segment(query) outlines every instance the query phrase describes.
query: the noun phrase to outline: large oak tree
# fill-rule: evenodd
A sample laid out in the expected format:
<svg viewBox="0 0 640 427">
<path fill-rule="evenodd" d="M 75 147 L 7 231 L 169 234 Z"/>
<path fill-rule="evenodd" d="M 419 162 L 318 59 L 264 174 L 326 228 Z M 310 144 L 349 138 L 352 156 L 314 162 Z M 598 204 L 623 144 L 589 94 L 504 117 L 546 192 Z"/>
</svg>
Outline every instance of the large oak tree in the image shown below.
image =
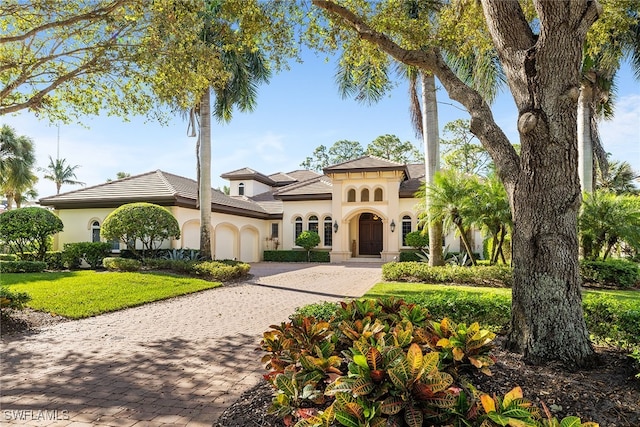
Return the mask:
<svg viewBox="0 0 640 427">
<path fill-rule="evenodd" d="M 471 129 L 491 155 L 507 191 L 514 219 L 513 254 L 514 280 L 511 327 L 506 346 L 524 354 L 525 360 L 532 363 L 559 360 L 577 366 L 590 366 L 595 358 L 582 313 L 578 259 L 577 214 L 581 199 L 577 167 L 577 138 L 576 117 L 583 47 L 587 32 L 603 9 L 598 2 L 591 0 L 562 1 L 552 0 L 533 0 L 533 10 L 524 10 L 518 1 L 481 0 L 485 27 L 498 54 L 517 108 L 521 151 L 520 156 L 495 121 L 487 103 L 478 92 L 460 80 L 443 59 L 441 46 L 433 40 L 417 40 L 415 28 L 395 24 L 384 6 L 356 8 L 330 0 L 312 0 L 313 4 L 324 10 L 337 26 L 350 28 L 356 37 L 370 43 L 396 60 L 432 73 L 439 79 L 451 98 L 461 103 L 471 115 Z"/>
</svg>

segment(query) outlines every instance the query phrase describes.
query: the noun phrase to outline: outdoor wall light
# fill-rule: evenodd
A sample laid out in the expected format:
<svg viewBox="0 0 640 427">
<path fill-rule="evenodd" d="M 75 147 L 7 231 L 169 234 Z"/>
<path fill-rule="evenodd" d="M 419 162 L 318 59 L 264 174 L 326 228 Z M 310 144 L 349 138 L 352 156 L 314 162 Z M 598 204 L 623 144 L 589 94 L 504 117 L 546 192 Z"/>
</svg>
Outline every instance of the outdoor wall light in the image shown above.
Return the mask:
<svg viewBox="0 0 640 427">
<path fill-rule="evenodd" d="M 335 233 L 339 232 L 338 231 L 339 225 L 338 225 L 337 221 L 338 220 L 334 221 L 334 226 L 333 224 L 334 232 Z"/>
<path fill-rule="evenodd" d="M 394 232 L 396 227 L 396 225 L 393 219 L 392 220 L 390 224 L 391 233 L 392 232 Z"/>
</svg>

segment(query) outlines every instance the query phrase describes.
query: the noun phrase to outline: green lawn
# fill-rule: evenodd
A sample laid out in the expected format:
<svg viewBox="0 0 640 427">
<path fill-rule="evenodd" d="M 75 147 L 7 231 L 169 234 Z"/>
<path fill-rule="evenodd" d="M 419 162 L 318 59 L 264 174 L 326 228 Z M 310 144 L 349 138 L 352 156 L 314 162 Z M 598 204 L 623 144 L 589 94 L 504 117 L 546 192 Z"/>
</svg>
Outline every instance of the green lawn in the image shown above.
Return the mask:
<svg viewBox="0 0 640 427">
<path fill-rule="evenodd" d="M 84 318 L 160 300 L 221 286 L 221 282 L 212 282 L 196 278 L 185 277 L 162 273 L 139 273 L 80 271 L 69 272 L 2 274 L 0 278 L 0 284 L 7 285 L 11 290 L 28 293 L 33 299 L 26 305 L 35 310 L 46 312 L 74 319 Z"/>
<path fill-rule="evenodd" d="M 406 299 L 410 299 L 427 294 L 439 294 L 476 295 L 506 297 L 510 299 L 511 295 L 511 289 L 507 288 L 478 287 L 474 286 L 460 286 L 436 284 L 410 283 L 402 282 L 383 282 L 377 284 L 366 293 L 363 298 L 375 298 L 389 296 L 394 296 Z M 584 290 L 584 298 L 591 298 L 599 296 L 605 296 L 613 299 L 620 303 L 636 309 L 640 310 L 640 291 L 634 290 Z"/>
</svg>

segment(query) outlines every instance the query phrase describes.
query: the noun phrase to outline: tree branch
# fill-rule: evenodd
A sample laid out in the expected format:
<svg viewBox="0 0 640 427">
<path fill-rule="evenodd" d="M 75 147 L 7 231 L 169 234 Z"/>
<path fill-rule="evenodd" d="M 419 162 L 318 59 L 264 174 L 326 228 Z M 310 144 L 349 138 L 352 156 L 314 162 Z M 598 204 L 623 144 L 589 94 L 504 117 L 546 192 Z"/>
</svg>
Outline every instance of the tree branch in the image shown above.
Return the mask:
<svg viewBox="0 0 640 427">
<path fill-rule="evenodd" d="M 518 175 L 519 165 L 519 158 L 513 147 L 502 130 L 495 122 L 490 108 L 479 93 L 461 81 L 444 61 L 438 49 L 434 48 L 426 50 L 408 50 L 403 48 L 384 34 L 380 33 L 373 29 L 361 18 L 344 7 L 337 4 L 330 0 L 312 0 L 313 4 L 339 17 L 350 27 L 356 31 L 361 38 L 375 44 L 381 49 L 395 59 L 403 63 L 414 66 L 432 73 L 438 78 L 446 90 L 450 98 L 462 104 L 467 110 L 471 116 L 471 130 L 479 139 L 493 158 L 500 176 L 508 191 L 512 189 Z"/>
<path fill-rule="evenodd" d="M 113 11 L 129 2 L 129 0 L 117 0 L 109 6 L 99 8 L 89 12 L 71 17 L 60 21 L 50 22 L 32 29 L 21 35 L 6 37 L 0 37 L 0 44 L 22 41 L 35 36 L 39 33 L 48 29 L 61 27 L 62 28 L 69 27 L 72 25 L 82 21 L 93 21 L 107 18 Z"/>
</svg>

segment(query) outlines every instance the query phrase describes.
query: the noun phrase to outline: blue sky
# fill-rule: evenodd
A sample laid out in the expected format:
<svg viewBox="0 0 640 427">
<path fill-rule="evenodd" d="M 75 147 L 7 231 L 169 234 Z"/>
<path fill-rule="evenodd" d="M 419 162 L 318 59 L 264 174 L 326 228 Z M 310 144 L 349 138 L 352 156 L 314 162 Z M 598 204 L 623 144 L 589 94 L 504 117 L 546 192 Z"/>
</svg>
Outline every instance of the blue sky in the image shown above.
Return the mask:
<svg viewBox="0 0 640 427">
<path fill-rule="evenodd" d="M 222 124 L 212 121 L 212 174 L 213 188 L 227 184 L 219 175 L 246 166 L 266 174 L 300 169 L 300 164 L 320 144 L 328 146 L 341 139 L 359 141 L 364 147 L 380 135 L 391 134 L 412 142 L 421 150 L 421 142 L 414 135 L 409 118 L 407 84 L 402 82 L 380 102 L 370 106 L 359 103 L 352 99 L 341 99 L 334 81 L 335 62 L 308 54 L 303 64 L 293 63 L 290 71 L 283 71 L 272 78 L 271 83 L 260 88 L 257 109 L 251 113 L 235 113 L 232 123 Z M 178 115 L 166 125 L 148 121 L 143 117 L 134 117 L 128 123 L 117 117 L 88 117 L 79 125 L 60 125 L 60 157 L 67 159 L 69 164 L 82 166 L 77 170 L 77 179 L 89 185 L 101 184 L 121 170 L 134 175 L 158 169 L 195 179 L 195 139 L 187 136 L 187 122 Z M 615 119 L 602 123 L 600 129 L 605 148 L 613 158 L 630 162 L 635 170 L 640 170 L 640 86 L 625 65 L 619 76 Z M 56 157 L 58 134 L 57 126 L 25 112 L 17 115 L 0 117 L 0 123 L 14 127 L 19 135 L 29 136 L 35 141 L 38 166 L 47 167 L 49 155 Z M 495 119 L 512 141 L 517 142 L 516 120 L 517 113 L 509 92 L 505 88 L 493 107 Z M 468 114 L 449 100 L 443 88 L 439 92 L 439 122 L 441 133 L 445 124 L 458 118 L 468 118 Z M 55 183 L 42 179 L 43 173 L 39 173 L 41 178 L 36 188 L 40 198 L 55 194 Z M 74 190 L 81 187 L 65 185 L 61 192 Z"/>
</svg>

